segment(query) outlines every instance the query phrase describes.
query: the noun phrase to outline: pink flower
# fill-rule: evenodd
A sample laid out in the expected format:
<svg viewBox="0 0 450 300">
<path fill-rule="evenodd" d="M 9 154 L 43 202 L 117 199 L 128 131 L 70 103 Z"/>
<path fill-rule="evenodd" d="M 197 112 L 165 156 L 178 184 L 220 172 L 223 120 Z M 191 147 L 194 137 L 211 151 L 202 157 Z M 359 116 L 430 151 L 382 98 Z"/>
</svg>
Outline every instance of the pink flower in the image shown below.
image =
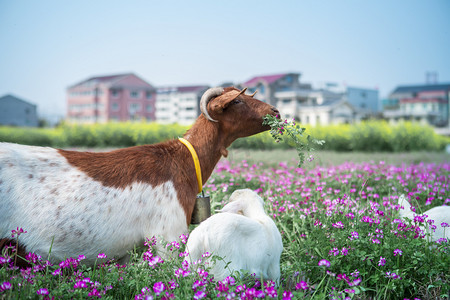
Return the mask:
<svg viewBox="0 0 450 300">
<path fill-rule="evenodd" d="M 335 247 L 329 251 L 329 255 L 337 256 L 339 253 L 339 249 Z"/>
<path fill-rule="evenodd" d="M 290 291 L 284 291 L 283 294 L 283 298 L 281 299 L 286 300 L 291 300 L 293 296 L 292 292 Z"/>
<path fill-rule="evenodd" d="M 394 256 L 398 256 L 396 255 L 402 256 L 402 252 L 403 254 L 402 250 L 398 249 L 396 249 L 393 251 L 394 255 Z"/>
<path fill-rule="evenodd" d="M 384 259 L 381 255 L 378 263 L 378 266 L 384 266 L 386 261 L 385 258 Z"/>
<path fill-rule="evenodd" d="M 105 253 L 99 253 L 97 256 L 97 258 L 104 259 L 108 258 L 107 257 Z"/>
<path fill-rule="evenodd" d="M 333 227 L 338 228 L 344 228 L 344 224 L 340 221 L 336 223 L 334 223 L 332 225 Z"/>
<path fill-rule="evenodd" d="M 318 265 L 321 266 L 330 267 L 331 265 L 331 264 L 328 260 L 324 259 L 323 259 L 319 261 Z"/>
<path fill-rule="evenodd" d="M 21 228 L 17 227 L 16 229 L 11 231 L 12 232 L 11 237 L 14 238 L 15 236 L 16 234 L 18 238 L 22 233 L 27 233 L 27 231 L 26 231 Z"/>
<path fill-rule="evenodd" d="M 304 281 L 300 281 L 300 282 L 296 284 L 296 290 L 302 289 L 303 290 L 309 289 L 308 288 L 308 284 Z"/>
<path fill-rule="evenodd" d="M 351 236 L 348 238 L 351 240 L 358 239 L 359 237 L 359 233 L 354 231 L 352 233 L 351 231 Z"/>
<path fill-rule="evenodd" d="M 42 288 L 36 291 L 38 292 L 35 292 L 39 295 L 48 295 L 49 293 L 47 289 L 46 288 Z"/>
<path fill-rule="evenodd" d="M 11 283 L 7 281 L 3 282 L 0 286 L 0 291 L 10 290 L 12 287 Z"/>
<path fill-rule="evenodd" d="M 197 291 L 193 297 L 193 299 L 197 300 L 206 297 L 206 293 L 203 291 L 198 291 L 198 293 Z"/>
<path fill-rule="evenodd" d="M 156 282 L 153 286 L 153 290 L 156 295 L 158 295 L 165 290 L 165 285 L 161 282 Z"/>
</svg>

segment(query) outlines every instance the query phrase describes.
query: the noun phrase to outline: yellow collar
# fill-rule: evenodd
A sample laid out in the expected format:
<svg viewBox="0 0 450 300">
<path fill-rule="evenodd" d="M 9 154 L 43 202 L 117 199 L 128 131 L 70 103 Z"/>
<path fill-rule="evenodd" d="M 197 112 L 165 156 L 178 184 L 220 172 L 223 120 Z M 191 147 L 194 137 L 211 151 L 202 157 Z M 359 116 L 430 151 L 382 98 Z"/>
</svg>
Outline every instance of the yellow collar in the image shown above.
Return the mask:
<svg viewBox="0 0 450 300">
<path fill-rule="evenodd" d="M 199 194 L 202 190 L 202 178 L 199 160 L 196 152 L 194 148 L 190 142 L 183 138 L 179 138 L 180 142 L 184 144 L 188 149 L 189 150 L 194 161 L 195 168 L 198 185 L 198 192 Z"/>
</svg>

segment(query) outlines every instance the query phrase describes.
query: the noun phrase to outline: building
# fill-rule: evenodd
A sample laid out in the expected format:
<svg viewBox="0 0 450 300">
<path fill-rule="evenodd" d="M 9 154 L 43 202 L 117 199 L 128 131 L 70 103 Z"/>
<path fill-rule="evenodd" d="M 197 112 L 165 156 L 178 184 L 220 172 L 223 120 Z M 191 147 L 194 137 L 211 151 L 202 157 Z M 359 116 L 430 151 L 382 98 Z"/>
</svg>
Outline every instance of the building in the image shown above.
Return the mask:
<svg viewBox="0 0 450 300">
<path fill-rule="evenodd" d="M 346 87 L 345 96 L 347 101 L 362 114 L 366 116 L 370 116 L 375 114 L 381 110 L 379 103 L 379 93 L 377 89 L 373 89 L 353 87 Z"/>
<path fill-rule="evenodd" d="M 254 77 L 247 81 L 241 84 L 242 87 L 248 87 L 249 93 L 258 92 L 257 97 L 258 99 L 275 106 L 277 101 L 274 93 L 285 91 L 299 89 L 303 87 L 299 81 L 300 73 L 284 73 L 280 74 L 268 75 Z"/>
<path fill-rule="evenodd" d="M 306 105 L 301 108 L 298 119 L 301 124 L 309 124 L 313 126 L 336 124 L 350 124 L 361 121 L 361 116 L 358 112 L 348 101 L 342 99 L 340 100 L 331 100 L 325 101 L 320 104 L 312 105 Z"/>
<path fill-rule="evenodd" d="M 440 127 L 449 126 L 449 110 L 450 84 L 431 84 L 427 85 L 423 85 L 401 86 L 397 87 L 389 96 L 389 98 L 383 101 L 383 116 L 393 124 L 399 121 L 406 120 L 418 122 L 436 127 Z"/>
<path fill-rule="evenodd" d="M 304 107 L 308 107 L 321 106 L 326 103 L 330 103 L 333 101 L 337 101 L 342 99 L 342 94 L 329 91 L 325 90 L 315 90 L 308 88 L 310 89 L 296 89 L 284 91 L 276 92 L 274 96 L 275 96 L 276 102 L 275 106 L 276 106 L 283 118 L 290 119 L 295 119 L 304 123 L 306 122 L 306 120 L 304 113 L 303 116 L 305 118 L 301 118 L 301 112 Z M 314 118 L 309 118 L 307 119 L 311 120 Z"/>
<path fill-rule="evenodd" d="M 71 122 L 80 123 L 102 123 L 112 121 L 131 121 L 144 120 L 151 121 L 155 120 L 155 112 L 156 90 L 153 86 L 133 73 L 94 77 L 90 78 L 72 86 L 67 89 L 67 120 Z"/>
<path fill-rule="evenodd" d="M 38 125 L 37 106 L 24 100 L 19 98 L 12 95 L 6 95 L 0 98 L 0 125 L 16 126 L 20 126 L 37 127 Z"/>
<path fill-rule="evenodd" d="M 156 121 L 167 124 L 170 123 L 178 123 L 184 125 L 188 125 L 194 123 L 197 118 L 200 114 L 200 110 L 199 105 L 202 94 L 210 87 L 205 85 L 200 85 L 196 86 L 161 87 L 157 89 L 156 104 Z"/>
<path fill-rule="evenodd" d="M 309 124 L 313 126 L 320 125 L 326 125 L 340 123 L 353 123 L 361 120 L 362 114 L 351 104 L 345 99 L 344 94 L 334 92 L 327 90 L 299 89 L 298 90 L 284 91 L 274 93 L 277 100 L 276 106 L 280 112 L 283 118 L 290 119 L 295 119 L 302 124 Z"/>
</svg>

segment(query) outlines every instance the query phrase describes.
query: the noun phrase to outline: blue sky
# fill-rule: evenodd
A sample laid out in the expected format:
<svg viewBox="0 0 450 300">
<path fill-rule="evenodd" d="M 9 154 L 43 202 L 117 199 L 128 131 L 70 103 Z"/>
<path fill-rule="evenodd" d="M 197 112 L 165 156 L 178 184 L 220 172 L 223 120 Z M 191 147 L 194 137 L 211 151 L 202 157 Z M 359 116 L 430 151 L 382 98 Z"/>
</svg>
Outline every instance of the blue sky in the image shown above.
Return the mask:
<svg viewBox="0 0 450 300">
<path fill-rule="evenodd" d="M 354 86 L 380 89 L 380 96 L 384 97 L 399 84 L 425 84 L 425 72 L 430 71 L 439 72 L 439 82 L 450 82 L 450 0 L 367 1 L 351 0 L 269 1 L 102 1 L 0 0 L 0 95 L 11 93 L 36 104 L 42 115 L 65 114 L 65 88 L 91 76 L 134 72 L 155 86 L 201 84 L 215 85 L 225 82 L 242 82 L 256 75 L 295 72 L 302 73 L 301 81 L 317 85 L 327 81 Z"/>
</svg>

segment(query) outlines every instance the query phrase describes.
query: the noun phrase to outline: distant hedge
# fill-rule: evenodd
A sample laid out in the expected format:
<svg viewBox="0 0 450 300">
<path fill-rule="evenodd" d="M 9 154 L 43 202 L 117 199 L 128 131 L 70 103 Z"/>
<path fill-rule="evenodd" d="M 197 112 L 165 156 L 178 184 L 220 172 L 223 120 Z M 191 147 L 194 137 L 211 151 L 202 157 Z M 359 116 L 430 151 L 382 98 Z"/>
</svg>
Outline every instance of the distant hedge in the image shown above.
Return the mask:
<svg viewBox="0 0 450 300">
<path fill-rule="evenodd" d="M 82 125 L 63 125 L 56 128 L 34 128 L 0 127 L 0 141 L 31 145 L 59 147 L 123 147 L 161 142 L 169 139 L 181 137 L 190 126 L 172 125 L 163 125 L 156 123 L 108 123 L 106 124 Z M 352 125 L 346 124 L 324 126 L 308 127 L 306 132 L 316 139 L 325 140 L 325 144 L 319 148 L 338 151 L 379 151 L 396 152 L 426 150 L 431 151 L 438 151 L 444 149 L 446 145 L 450 143 L 450 138 L 438 135 L 431 127 L 415 123 L 406 122 L 395 125 L 391 125 L 383 121 L 368 121 Z M 291 148 L 288 142 L 276 143 L 266 131 L 265 133 L 239 139 L 232 144 L 232 148 L 262 149 Z"/>
</svg>

